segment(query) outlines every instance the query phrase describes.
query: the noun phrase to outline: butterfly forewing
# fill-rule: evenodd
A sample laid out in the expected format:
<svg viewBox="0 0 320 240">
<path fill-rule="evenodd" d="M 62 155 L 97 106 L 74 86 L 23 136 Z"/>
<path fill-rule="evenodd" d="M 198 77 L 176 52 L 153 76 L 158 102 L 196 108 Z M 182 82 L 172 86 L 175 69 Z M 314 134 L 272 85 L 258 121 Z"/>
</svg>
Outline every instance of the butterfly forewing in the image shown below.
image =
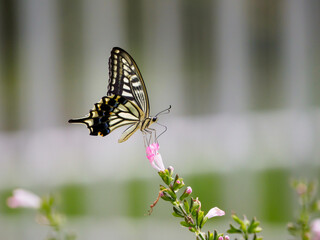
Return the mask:
<svg viewBox="0 0 320 240">
<path fill-rule="evenodd" d="M 83 118 L 69 120 L 70 123 L 82 123 L 86 125 L 90 131 L 90 135 L 99 135 L 103 136 L 107 135 L 114 130 L 119 127 L 127 125 L 134 125 L 139 122 L 140 118 L 143 113 L 139 109 L 133 102 L 129 101 L 123 97 L 114 95 L 109 97 L 103 97 L 99 102 L 95 104 L 92 110 L 90 110 L 89 115 Z"/>
<path fill-rule="evenodd" d="M 127 52 L 122 49 L 118 48 L 113 48 L 109 60 L 109 84 L 107 94 L 108 96 L 115 95 L 119 95 L 124 97 L 129 100 L 134 102 L 145 113 L 145 117 L 149 117 L 149 101 L 145 85 L 143 79 L 139 70 L 135 62 L 131 56 Z"/>
</svg>

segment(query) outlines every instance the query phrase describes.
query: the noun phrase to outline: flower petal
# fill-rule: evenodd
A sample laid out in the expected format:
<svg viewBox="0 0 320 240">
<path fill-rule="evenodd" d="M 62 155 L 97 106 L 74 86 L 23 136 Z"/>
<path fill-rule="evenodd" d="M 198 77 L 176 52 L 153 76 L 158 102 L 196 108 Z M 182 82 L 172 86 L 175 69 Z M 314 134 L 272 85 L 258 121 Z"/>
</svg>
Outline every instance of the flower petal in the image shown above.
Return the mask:
<svg viewBox="0 0 320 240">
<path fill-rule="evenodd" d="M 162 159 L 162 158 L 158 151 L 159 149 L 159 144 L 157 143 L 151 143 L 146 149 L 146 155 L 149 160 L 149 161 L 153 168 L 157 169 L 159 171 L 164 171 L 165 169 Z"/>
<path fill-rule="evenodd" d="M 7 199 L 7 205 L 11 208 L 16 208 L 20 207 L 27 208 L 36 208 L 36 209 L 41 207 L 41 198 L 31 192 L 27 191 L 23 189 L 17 189 L 13 191 L 13 196 Z"/>
<path fill-rule="evenodd" d="M 316 240 L 320 240 L 320 218 L 316 218 L 318 219 L 314 219 L 311 223 L 311 229 L 313 236 L 313 238 L 311 239 Z"/>
<path fill-rule="evenodd" d="M 208 213 L 207 213 L 205 217 L 209 218 L 209 219 L 213 217 L 220 216 L 224 216 L 225 214 L 225 212 L 217 207 L 213 207 L 215 208 L 210 209 Z"/>
<path fill-rule="evenodd" d="M 163 163 L 162 158 L 159 152 L 154 158 L 154 161 L 157 166 L 158 166 L 161 171 L 164 171 L 165 169 L 165 167 Z"/>
</svg>

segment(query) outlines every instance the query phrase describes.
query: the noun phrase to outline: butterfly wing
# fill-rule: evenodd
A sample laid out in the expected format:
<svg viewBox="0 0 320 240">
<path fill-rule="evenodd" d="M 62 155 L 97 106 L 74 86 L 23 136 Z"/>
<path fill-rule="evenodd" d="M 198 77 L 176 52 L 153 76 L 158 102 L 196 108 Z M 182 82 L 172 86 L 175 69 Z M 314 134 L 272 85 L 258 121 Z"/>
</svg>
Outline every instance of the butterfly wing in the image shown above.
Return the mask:
<svg viewBox="0 0 320 240">
<path fill-rule="evenodd" d="M 136 64 L 132 57 L 123 49 L 116 47 L 111 50 L 111 55 L 109 59 L 109 84 L 107 94 L 107 96 L 102 98 L 99 102 L 95 104 L 93 108 L 86 117 L 78 119 L 72 119 L 68 121 L 71 123 L 78 123 L 85 124 L 90 131 L 90 135 L 98 135 L 105 136 L 117 128 L 127 125 L 131 125 L 124 131 L 119 140 L 119 142 L 125 142 L 133 133 L 139 129 L 142 121 L 149 117 L 149 100 L 144 81 Z"/>
<path fill-rule="evenodd" d="M 128 139 L 138 128 L 141 115 L 145 114 L 132 102 L 121 96 L 116 96 L 114 95 L 112 96 L 103 97 L 99 102 L 95 104 L 93 108 L 86 117 L 78 119 L 73 119 L 69 120 L 69 123 L 78 123 L 86 125 L 90 131 L 90 135 L 98 136 L 96 135 L 105 136 L 111 132 L 119 127 L 127 125 L 132 125 L 129 130 L 128 128 L 119 140 L 122 142 Z M 131 128 L 132 126 L 136 126 L 135 128 Z"/>
<path fill-rule="evenodd" d="M 109 82 L 107 94 L 108 96 L 117 95 L 122 96 L 136 104 L 144 113 L 145 118 L 149 117 L 150 109 L 148 96 L 145 84 L 142 77 L 137 65 L 132 57 L 124 50 L 120 48 L 116 47 L 112 49 L 110 58 L 109 59 Z"/>
</svg>

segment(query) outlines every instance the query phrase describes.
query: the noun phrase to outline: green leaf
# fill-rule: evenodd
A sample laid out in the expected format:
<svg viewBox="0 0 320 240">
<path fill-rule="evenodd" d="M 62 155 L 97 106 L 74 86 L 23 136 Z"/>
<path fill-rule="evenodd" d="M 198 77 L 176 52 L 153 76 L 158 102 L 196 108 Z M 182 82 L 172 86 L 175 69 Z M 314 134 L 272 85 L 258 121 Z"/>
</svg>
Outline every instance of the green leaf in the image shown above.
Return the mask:
<svg viewBox="0 0 320 240">
<path fill-rule="evenodd" d="M 319 212 L 320 210 L 320 200 L 316 200 L 312 202 L 311 205 L 311 210 L 314 212 Z"/>
<path fill-rule="evenodd" d="M 174 217 L 178 217 L 180 218 L 182 217 L 174 212 L 172 212 L 172 214 Z"/>
<path fill-rule="evenodd" d="M 196 216 L 197 224 L 200 228 L 201 229 L 202 228 L 201 225 L 204 215 L 204 212 L 200 210 L 200 211 L 197 212 L 197 218 Z"/>
<path fill-rule="evenodd" d="M 236 214 L 232 214 L 232 217 L 234 221 L 241 225 L 245 224 L 244 223 Z"/>
<path fill-rule="evenodd" d="M 181 224 L 179 225 L 185 226 L 183 227 L 188 227 L 192 226 L 188 223 L 184 221 L 183 221 L 179 223 Z"/>
<path fill-rule="evenodd" d="M 178 209 L 175 207 L 173 207 L 173 211 L 178 215 L 181 217 L 184 217 L 183 213 Z"/>
<path fill-rule="evenodd" d="M 177 197 L 175 193 L 170 189 L 168 189 L 164 192 L 166 192 L 171 196 L 174 201 L 178 198 Z"/>
<path fill-rule="evenodd" d="M 166 201 L 170 201 L 173 202 L 174 200 L 167 192 L 167 190 L 164 190 L 163 192 L 163 196 L 161 196 L 162 199 Z"/>
<path fill-rule="evenodd" d="M 230 229 L 227 230 L 227 232 L 231 234 L 238 233 L 242 233 L 242 231 L 241 230 L 236 228 L 231 224 L 230 225 Z"/>
<path fill-rule="evenodd" d="M 184 203 L 184 208 L 187 214 L 191 213 L 190 212 L 188 201 L 185 199 L 184 198 L 183 205 Z"/>
<path fill-rule="evenodd" d="M 248 228 L 248 233 L 254 233 L 256 232 L 256 228 L 259 226 L 260 222 L 258 220 L 257 222 L 255 218 L 253 218 L 249 227 Z"/>
<path fill-rule="evenodd" d="M 214 235 L 213 239 L 216 240 L 218 239 L 218 234 L 216 230 L 214 230 Z"/>
<path fill-rule="evenodd" d="M 200 225 L 200 228 L 203 228 L 204 224 L 207 222 L 208 218 L 209 217 L 204 217 Z"/>
<path fill-rule="evenodd" d="M 194 202 L 192 197 L 191 196 L 190 203 L 189 211 L 190 213 L 193 207 L 193 202 Z"/>
</svg>

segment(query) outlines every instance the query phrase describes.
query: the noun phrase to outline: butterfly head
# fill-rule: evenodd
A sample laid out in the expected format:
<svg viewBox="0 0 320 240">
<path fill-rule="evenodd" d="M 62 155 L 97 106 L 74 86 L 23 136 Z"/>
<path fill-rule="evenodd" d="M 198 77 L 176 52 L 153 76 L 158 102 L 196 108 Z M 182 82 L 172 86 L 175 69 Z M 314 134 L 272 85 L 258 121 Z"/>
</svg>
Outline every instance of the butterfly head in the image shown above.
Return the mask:
<svg viewBox="0 0 320 240">
<path fill-rule="evenodd" d="M 154 123 L 157 122 L 158 118 L 159 117 L 155 116 L 153 117 L 149 117 L 146 119 L 145 120 L 142 125 L 143 130 L 144 129 L 147 128 Z"/>
<path fill-rule="evenodd" d="M 155 116 L 151 118 L 151 123 L 153 123 L 157 122 L 158 119 L 157 116 Z"/>
</svg>

